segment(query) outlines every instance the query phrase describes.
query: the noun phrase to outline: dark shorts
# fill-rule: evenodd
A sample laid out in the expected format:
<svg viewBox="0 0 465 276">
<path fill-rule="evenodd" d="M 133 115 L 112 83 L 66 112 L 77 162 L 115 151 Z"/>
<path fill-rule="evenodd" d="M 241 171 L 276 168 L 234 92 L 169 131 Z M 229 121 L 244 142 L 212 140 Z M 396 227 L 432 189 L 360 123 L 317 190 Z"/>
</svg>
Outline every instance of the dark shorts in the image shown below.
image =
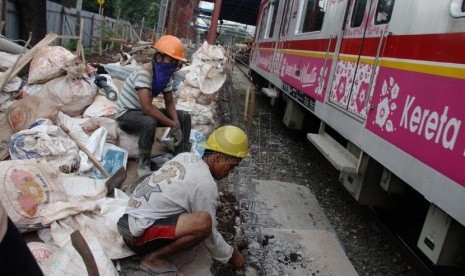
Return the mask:
<svg viewBox="0 0 465 276">
<path fill-rule="evenodd" d="M 142 235 L 138 237 L 129 236 L 130 234 L 128 220 L 128 215 L 124 214 L 119 220 L 117 224 L 118 230 L 123 237 L 123 239 L 127 246 L 133 251 L 138 254 L 144 254 L 152 252 L 169 244 L 175 240 L 175 231 L 178 219 L 181 214 L 173 215 L 163 219 L 159 219 L 154 222 L 150 227 L 146 229 Z"/>
</svg>

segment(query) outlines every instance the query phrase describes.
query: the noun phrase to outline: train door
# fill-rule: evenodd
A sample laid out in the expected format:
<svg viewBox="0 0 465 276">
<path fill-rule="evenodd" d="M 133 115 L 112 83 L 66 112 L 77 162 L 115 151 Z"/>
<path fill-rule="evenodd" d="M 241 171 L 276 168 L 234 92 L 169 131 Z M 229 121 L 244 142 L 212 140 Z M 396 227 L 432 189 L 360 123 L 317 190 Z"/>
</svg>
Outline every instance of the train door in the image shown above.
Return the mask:
<svg viewBox="0 0 465 276">
<path fill-rule="evenodd" d="M 374 79 L 376 65 L 382 51 L 382 47 L 386 38 L 388 25 L 395 0 L 349 0 L 347 14 L 342 34 L 343 34 L 339 51 L 336 60 L 336 68 L 332 77 L 332 82 L 329 95 L 329 102 L 338 106 L 347 112 L 365 120 L 367 116 L 367 112 L 371 97 L 370 92 Z"/>
<path fill-rule="evenodd" d="M 282 15 L 281 21 L 280 23 L 275 46 L 275 60 L 273 66 L 273 73 L 278 76 L 282 65 L 284 43 L 288 33 L 290 17 L 290 10 L 294 1 L 295 0 L 285 0 L 282 8 L 281 9 L 279 14 Z"/>
</svg>

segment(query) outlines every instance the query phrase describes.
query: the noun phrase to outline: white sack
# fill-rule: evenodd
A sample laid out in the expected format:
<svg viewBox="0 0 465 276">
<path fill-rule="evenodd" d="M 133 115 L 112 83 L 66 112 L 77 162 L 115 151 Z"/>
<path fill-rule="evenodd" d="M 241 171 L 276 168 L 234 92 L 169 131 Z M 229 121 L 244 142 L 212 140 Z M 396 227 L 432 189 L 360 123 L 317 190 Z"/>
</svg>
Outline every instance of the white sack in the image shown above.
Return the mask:
<svg viewBox="0 0 465 276">
<path fill-rule="evenodd" d="M 48 205 L 60 201 L 67 201 L 66 195 L 62 187 L 56 182 L 56 173 L 44 160 L 32 159 L 30 160 L 18 160 L 4 161 L 0 162 L 0 173 L 3 177 L 3 185 L 0 185 L 0 200 L 5 208 L 9 216 L 21 232 L 43 228 L 40 222 L 41 211 Z"/>
<path fill-rule="evenodd" d="M 61 76 L 66 73 L 65 68 L 66 67 L 72 64 L 76 57 L 75 55 L 65 48 L 60 46 L 47 46 L 42 49 L 35 55 L 30 64 L 28 80 L 28 84 L 44 83 L 50 80 Z"/>
<path fill-rule="evenodd" d="M 97 93 L 97 87 L 93 82 L 80 78 L 73 78 L 68 76 L 67 75 L 48 81 L 36 95 L 40 97 L 45 97 L 63 105 L 61 109 L 62 112 L 70 116 L 75 116 L 82 115 L 85 110 L 93 101 Z"/>
<path fill-rule="evenodd" d="M 52 236 L 55 243 L 59 246 L 65 245 L 68 240 L 70 234 L 76 229 L 84 229 L 88 228 L 96 237 L 99 241 L 106 255 L 111 259 L 119 259 L 134 255 L 134 254 L 125 244 L 122 237 L 117 230 L 117 222 L 124 213 L 127 207 L 128 197 L 122 198 L 103 198 L 95 202 L 100 206 L 100 212 L 88 213 L 81 213 L 55 222 L 51 224 Z"/>
<path fill-rule="evenodd" d="M 69 239 L 62 247 L 56 247 L 36 242 L 28 243 L 29 248 L 37 261 L 44 274 L 48 276 L 60 276 L 64 275 L 71 276 L 79 276 L 88 275 L 88 272 L 80 254 L 76 250 Z M 91 251 L 98 269 L 99 275 L 106 276 L 117 276 L 119 275 L 111 261 L 105 254 L 96 236 L 87 228 L 80 231 L 82 235 L 89 247 Z"/>
<path fill-rule="evenodd" d="M 9 149 L 10 151 L 10 155 L 13 160 L 18 159 L 23 159 L 45 158 L 49 165 L 56 170 L 66 173 L 74 172 L 78 170 L 80 161 L 79 154 L 79 150 L 75 142 L 70 138 L 57 126 L 47 119 L 40 119 L 28 129 L 15 133 L 11 138 Z"/>
<path fill-rule="evenodd" d="M 205 94 L 212 94 L 220 90 L 224 83 L 226 79 L 226 75 L 221 65 L 216 65 L 216 66 L 209 64 L 205 64 L 200 71 L 198 82 L 200 90 Z"/>
</svg>

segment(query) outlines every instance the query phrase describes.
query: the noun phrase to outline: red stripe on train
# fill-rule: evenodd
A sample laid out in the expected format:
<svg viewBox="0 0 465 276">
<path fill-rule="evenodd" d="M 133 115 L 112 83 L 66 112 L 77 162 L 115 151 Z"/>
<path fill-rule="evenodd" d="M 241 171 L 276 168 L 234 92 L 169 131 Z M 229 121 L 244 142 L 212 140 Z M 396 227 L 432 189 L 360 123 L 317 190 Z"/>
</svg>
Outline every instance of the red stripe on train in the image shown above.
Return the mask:
<svg viewBox="0 0 465 276">
<path fill-rule="evenodd" d="M 386 44 L 381 55 L 383 57 L 443 62 L 465 64 L 465 55 L 462 54 L 465 43 L 465 33 L 448 33 L 450 34 L 404 35 L 391 35 L 384 39 Z M 313 51 L 326 52 L 328 48 L 329 39 L 311 39 L 307 40 L 286 41 L 282 44 L 284 49 Z M 359 55 L 361 38 L 344 38 L 340 53 L 354 55 Z M 366 38 L 363 42 L 363 55 L 368 56 L 375 56 L 380 42 L 380 37 L 374 38 Z M 274 48 L 276 42 L 260 42 L 258 47 L 270 48 Z M 331 42 L 331 47 L 330 51 L 334 52 L 336 41 L 334 37 Z"/>
</svg>

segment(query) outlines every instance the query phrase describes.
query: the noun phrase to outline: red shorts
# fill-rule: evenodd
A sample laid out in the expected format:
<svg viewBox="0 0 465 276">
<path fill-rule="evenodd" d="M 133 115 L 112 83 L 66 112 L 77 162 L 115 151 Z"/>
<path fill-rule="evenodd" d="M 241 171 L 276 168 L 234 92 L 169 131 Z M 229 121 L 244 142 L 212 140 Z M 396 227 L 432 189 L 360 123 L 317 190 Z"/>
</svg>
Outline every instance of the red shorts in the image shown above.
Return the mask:
<svg viewBox="0 0 465 276">
<path fill-rule="evenodd" d="M 178 219 L 181 214 L 177 214 L 165 218 L 156 220 L 151 226 L 147 228 L 141 236 L 135 237 L 131 240 L 124 237 L 123 234 L 123 239 L 128 247 L 136 253 L 140 254 L 144 254 L 152 252 L 167 245 L 175 240 L 175 231 Z M 127 231 L 129 231 L 128 221 L 128 216 L 126 213 L 118 222 L 118 229 L 121 233 L 121 228 L 126 228 L 127 226 Z"/>
</svg>

